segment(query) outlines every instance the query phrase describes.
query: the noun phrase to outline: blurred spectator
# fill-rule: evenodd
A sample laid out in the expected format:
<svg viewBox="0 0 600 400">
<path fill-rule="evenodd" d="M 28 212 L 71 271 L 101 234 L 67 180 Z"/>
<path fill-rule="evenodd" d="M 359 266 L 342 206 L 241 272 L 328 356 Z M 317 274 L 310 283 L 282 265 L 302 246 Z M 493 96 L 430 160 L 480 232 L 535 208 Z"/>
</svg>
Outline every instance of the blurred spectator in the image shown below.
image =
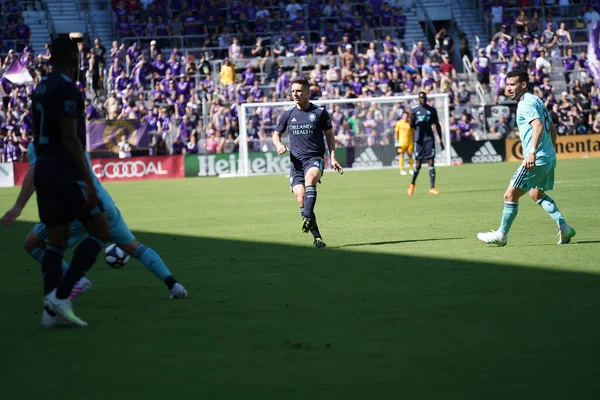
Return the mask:
<svg viewBox="0 0 600 400">
<path fill-rule="evenodd" d="M 120 160 L 121 159 L 126 158 L 130 158 L 131 156 L 131 146 L 127 141 L 127 136 L 126 132 L 122 129 L 118 129 L 114 136 L 121 138 L 120 139 L 117 145 Z"/>
</svg>

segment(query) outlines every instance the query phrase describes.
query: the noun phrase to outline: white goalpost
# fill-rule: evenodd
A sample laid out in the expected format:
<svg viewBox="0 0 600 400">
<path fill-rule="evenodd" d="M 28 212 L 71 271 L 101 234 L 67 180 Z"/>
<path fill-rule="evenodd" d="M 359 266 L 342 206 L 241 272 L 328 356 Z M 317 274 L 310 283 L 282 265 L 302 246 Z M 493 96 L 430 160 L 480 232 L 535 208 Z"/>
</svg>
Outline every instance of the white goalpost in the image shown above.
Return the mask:
<svg viewBox="0 0 600 400">
<path fill-rule="evenodd" d="M 337 158 L 347 169 L 377 169 L 398 167 L 398 153 L 394 145 L 393 132 L 395 122 L 401 118 L 402 111 L 418 104 L 418 97 L 414 95 L 367 98 L 318 100 L 311 103 L 325 107 L 332 118 L 335 133 L 338 137 L 336 148 Z M 238 114 L 240 127 L 239 136 L 239 151 L 236 168 L 229 168 L 227 176 L 246 176 L 285 173 L 289 172 L 289 154 L 278 156 L 271 142 L 271 135 L 277 124 L 279 115 L 288 107 L 293 106 L 294 102 L 260 102 L 241 104 Z M 452 165 L 452 148 L 450 144 L 449 119 L 449 98 L 447 94 L 429 94 L 428 98 L 437 110 L 446 149 L 442 151 L 436 137 L 436 165 L 445 166 Z M 288 143 L 288 135 L 284 134 L 283 139 L 284 143 Z M 350 136 L 342 132 L 352 132 Z M 248 141 L 249 134 L 253 136 Z"/>
</svg>

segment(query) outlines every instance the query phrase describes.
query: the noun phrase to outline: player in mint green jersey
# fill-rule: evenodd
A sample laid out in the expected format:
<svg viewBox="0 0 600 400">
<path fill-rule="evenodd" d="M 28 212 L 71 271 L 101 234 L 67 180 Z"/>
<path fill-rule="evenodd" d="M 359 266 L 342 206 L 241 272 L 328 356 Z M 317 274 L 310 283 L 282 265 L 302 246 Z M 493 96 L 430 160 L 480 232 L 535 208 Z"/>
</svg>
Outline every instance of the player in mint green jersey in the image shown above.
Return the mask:
<svg viewBox="0 0 600 400">
<path fill-rule="evenodd" d="M 526 193 L 552 217 L 559 227 L 559 244 L 568 244 L 577 232 L 568 224 L 552 198 L 544 192 L 554 189 L 554 172 L 556 165 L 556 154 L 554 148 L 556 141 L 557 131 L 543 102 L 539 97 L 527 92 L 529 82 L 527 71 L 523 70 L 514 70 L 507 73 L 506 94 L 510 99 L 518 101 L 516 118 L 523 149 L 524 161 L 515 173 L 504 195 L 504 207 L 500 227 L 494 231 L 483 233 L 478 233 L 477 238 L 485 243 L 505 246 L 511 226 L 518 213 L 518 200 Z"/>
</svg>

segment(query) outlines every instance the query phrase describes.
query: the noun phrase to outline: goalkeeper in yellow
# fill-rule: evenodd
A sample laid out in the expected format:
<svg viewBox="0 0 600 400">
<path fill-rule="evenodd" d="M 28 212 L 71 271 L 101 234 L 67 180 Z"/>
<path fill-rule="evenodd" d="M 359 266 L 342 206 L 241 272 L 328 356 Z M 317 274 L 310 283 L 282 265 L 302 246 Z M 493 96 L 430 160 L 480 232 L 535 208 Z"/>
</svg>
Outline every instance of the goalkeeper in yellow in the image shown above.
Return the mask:
<svg viewBox="0 0 600 400">
<path fill-rule="evenodd" d="M 404 111 L 402 115 L 401 119 L 396 122 L 394 129 L 394 137 L 395 145 L 398 149 L 399 157 L 398 159 L 401 175 L 407 175 L 407 174 L 404 168 L 404 153 L 408 153 L 409 163 L 409 173 L 413 175 L 413 158 L 414 142 L 413 129 L 410 124 L 408 112 Z"/>
</svg>

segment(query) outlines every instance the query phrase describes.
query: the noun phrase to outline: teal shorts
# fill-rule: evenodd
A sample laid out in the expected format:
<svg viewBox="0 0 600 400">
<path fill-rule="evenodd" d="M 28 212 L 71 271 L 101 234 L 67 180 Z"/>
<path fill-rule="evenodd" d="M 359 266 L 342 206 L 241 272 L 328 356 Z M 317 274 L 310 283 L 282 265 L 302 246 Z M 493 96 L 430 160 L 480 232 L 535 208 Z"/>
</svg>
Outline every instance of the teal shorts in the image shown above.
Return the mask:
<svg viewBox="0 0 600 400">
<path fill-rule="evenodd" d="M 118 208 L 114 207 L 106 211 L 110 229 L 110 241 L 119 245 L 125 245 L 133 241 L 135 237 L 129 229 L 122 216 Z M 68 243 L 68 248 L 73 248 L 88 235 L 88 233 L 84 226 L 79 220 L 75 220 L 71 225 L 71 230 Z M 46 227 L 43 223 L 39 223 L 34 226 L 34 233 L 41 239 L 47 242 L 48 238 L 48 235 Z"/>
<path fill-rule="evenodd" d="M 554 173 L 556 165 L 556 159 L 552 159 L 548 160 L 538 159 L 534 168 L 527 170 L 522 164 L 516 171 L 511 180 L 510 185 L 516 188 L 524 191 L 528 191 L 532 189 L 539 189 L 543 191 L 548 191 L 553 189 L 554 183 Z"/>
</svg>

